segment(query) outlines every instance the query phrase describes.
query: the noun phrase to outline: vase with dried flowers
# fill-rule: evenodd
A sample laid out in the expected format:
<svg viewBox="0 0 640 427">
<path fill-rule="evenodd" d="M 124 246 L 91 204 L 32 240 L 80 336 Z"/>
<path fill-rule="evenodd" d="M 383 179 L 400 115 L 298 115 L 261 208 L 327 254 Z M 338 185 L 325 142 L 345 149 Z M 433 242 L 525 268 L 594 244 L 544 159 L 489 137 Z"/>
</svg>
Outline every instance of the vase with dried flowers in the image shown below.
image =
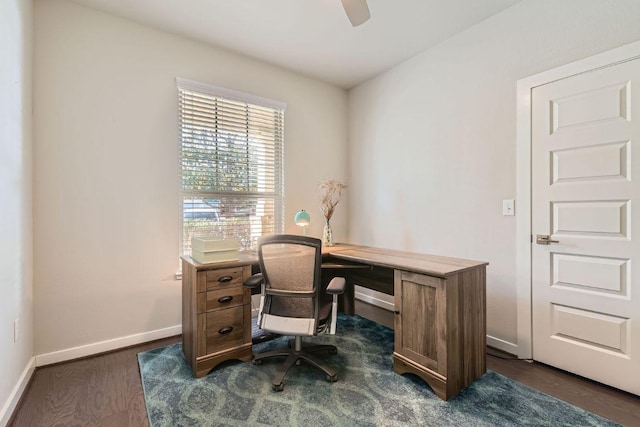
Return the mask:
<svg viewBox="0 0 640 427">
<path fill-rule="evenodd" d="M 322 242 L 324 246 L 334 246 L 332 231 L 330 222 L 336 206 L 341 199 L 342 193 L 347 187 L 344 183 L 331 179 L 320 184 L 318 190 L 320 198 L 320 207 L 325 218 L 325 226 L 324 226 Z"/>
</svg>

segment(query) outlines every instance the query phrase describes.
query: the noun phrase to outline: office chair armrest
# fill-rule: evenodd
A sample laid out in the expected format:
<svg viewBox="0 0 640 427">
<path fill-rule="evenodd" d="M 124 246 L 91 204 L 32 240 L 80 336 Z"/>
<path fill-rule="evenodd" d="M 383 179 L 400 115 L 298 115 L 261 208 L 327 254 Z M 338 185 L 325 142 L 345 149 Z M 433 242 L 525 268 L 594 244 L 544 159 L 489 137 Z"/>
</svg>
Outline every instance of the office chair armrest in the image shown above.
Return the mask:
<svg viewBox="0 0 640 427">
<path fill-rule="evenodd" d="M 346 282 L 345 278 L 341 277 L 334 277 L 330 282 L 328 286 L 327 287 L 326 292 L 329 294 L 336 295 L 344 293 Z"/>
<path fill-rule="evenodd" d="M 252 276 L 245 281 L 243 282 L 244 286 L 252 288 L 256 288 L 262 284 L 263 282 L 263 277 L 262 273 L 257 273 Z"/>
</svg>

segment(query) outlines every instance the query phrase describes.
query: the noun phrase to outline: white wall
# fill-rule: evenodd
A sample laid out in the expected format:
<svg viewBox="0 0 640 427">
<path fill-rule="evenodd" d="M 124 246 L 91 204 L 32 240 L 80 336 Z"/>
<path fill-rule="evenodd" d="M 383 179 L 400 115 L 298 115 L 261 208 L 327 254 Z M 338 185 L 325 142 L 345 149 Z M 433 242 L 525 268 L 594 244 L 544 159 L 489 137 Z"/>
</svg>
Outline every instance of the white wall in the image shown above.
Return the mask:
<svg viewBox="0 0 640 427">
<path fill-rule="evenodd" d="M 349 91 L 349 161 L 350 201 L 349 242 L 488 261 L 487 289 L 488 332 L 494 339 L 488 343 L 516 352 L 516 217 L 502 217 L 502 199 L 516 199 L 516 80 L 640 39 L 640 2 L 636 0 L 526 0 Z"/>
<path fill-rule="evenodd" d="M 346 178 L 347 94 L 342 89 L 254 60 L 65 1 L 35 1 L 34 152 L 35 241 L 34 276 L 36 320 L 35 349 L 39 362 L 47 363 L 108 347 L 117 347 L 150 331 L 170 332 L 181 323 L 181 287 L 174 277 L 178 264 L 179 196 L 176 75 L 289 103 L 285 120 L 286 232 L 301 233 L 292 222 L 295 212 L 304 207 L 312 216 L 311 235 L 321 236 L 322 226 L 315 188 L 326 178 Z M 347 203 L 335 214 L 335 234 L 338 241 L 346 239 Z"/>
<path fill-rule="evenodd" d="M 32 139 L 31 135 L 32 117 L 32 64 L 33 42 L 32 35 L 33 13 L 31 0 L 2 0 L 0 6 L 0 254 L 0 425 L 5 425 L 15 406 L 33 368 L 32 357 L 33 352 L 32 245 Z M 18 318 L 18 340 L 14 343 L 14 322 Z"/>
</svg>

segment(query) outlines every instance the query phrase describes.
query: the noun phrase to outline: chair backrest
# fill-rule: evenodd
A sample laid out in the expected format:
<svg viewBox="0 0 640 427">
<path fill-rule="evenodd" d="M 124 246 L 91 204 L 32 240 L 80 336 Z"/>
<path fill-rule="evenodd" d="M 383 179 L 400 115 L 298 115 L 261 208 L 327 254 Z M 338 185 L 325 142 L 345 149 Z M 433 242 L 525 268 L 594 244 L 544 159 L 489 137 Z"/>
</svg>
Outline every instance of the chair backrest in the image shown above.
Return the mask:
<svg viewBox="0 0 640 427">
<path fill-rule="evenodd" d="M 258 243 L 258 252 L 261 271 L 264 277 L 265 291 L 265 300 L 262 314 L 290 318 L 313 320 L 315 326 L 318 322 L 318 296 L 321 285 L 321 240 L 311 237 L 295 235 L 275 235 L 261 238 Z"/>
</svg>

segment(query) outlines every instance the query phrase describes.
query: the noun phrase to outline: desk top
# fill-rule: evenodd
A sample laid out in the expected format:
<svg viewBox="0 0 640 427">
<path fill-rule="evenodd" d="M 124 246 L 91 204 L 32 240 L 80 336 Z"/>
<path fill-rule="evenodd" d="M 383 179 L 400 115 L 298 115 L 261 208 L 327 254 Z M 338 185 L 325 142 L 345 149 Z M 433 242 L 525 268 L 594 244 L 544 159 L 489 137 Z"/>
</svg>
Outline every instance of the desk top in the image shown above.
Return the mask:
<svg viewBox="0 0 640 427">
<path fill-rule="evenodd" d="M 349 261 L 410 271 L 418 273 L 422 273 L 438 277 L 444 277 L 481 266 L 488 265 L 488 262 L 483 262 L 450 257 L 421 254 L 417 253 L 370 247 L 350 245 L 339 245 L 332 248 L 327 252 L 334 258 Z"/>
<path fill-rule="evenodd" d="M 338 259 L 358 263 L 404 270 L 439 277 L 444 277 L 481 266 L 486 266 L 487 262 L 476 261 L 442 256 L 429 255 L 416 253 L 348 244 L 338 244 L 330 247 L 322 246 L 322 255 Z M 258 264 L 258 255 L 254 252 L 244 252 L 239 254 L 239 260 L 225 262 L 202 264 L 195 261 L 189 256 L 185 255 L 182 258 L 194 265 L 197 270 L 204 270 Z"/>
</svg>

